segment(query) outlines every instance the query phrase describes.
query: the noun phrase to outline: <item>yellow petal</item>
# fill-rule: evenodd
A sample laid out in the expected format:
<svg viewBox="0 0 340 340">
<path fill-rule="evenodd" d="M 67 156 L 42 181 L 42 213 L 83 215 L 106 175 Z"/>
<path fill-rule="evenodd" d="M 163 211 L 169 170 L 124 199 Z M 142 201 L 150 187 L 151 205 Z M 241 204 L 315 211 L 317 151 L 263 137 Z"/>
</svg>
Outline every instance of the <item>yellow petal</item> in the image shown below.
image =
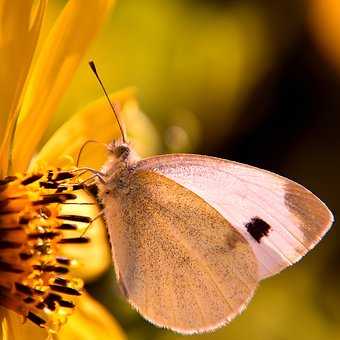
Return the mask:
<svg viewBox="0 0 340 340">
<path fill-rule="evenodd" d="M 106 98 L 101 98 L 70 118 L 61 128 L 59 128 L 43 148 L 39 154 L 32 167 L 42 162 L 56 166 L 63 166 L 65 161 L 65 155 L 70 155 L 76 159 L 82 145 L 88 140 L 96 140 L 101 142 L 107 143 L 121 136 L 113 114 L 107 102 Z M 150 120 L 140 111 L 131 89 L 127 89 L 111 95 L 110 96 L 112 102 L 118 101 L 121 105 L 122 109 L 121 115 L 127 131 L 129 138 L 139 154 L 143 156 L 147 156 L 157 153 L 160 143 L 158 135 Z M 82 153 L 80 165 L 85 165 L 89 167 L 98 168 L 104 163 L 106 157 L 106 153 L 103 146 L 88 145 Z"/>
<path fill-rule="evenodd" d="M 59 334 L 59 340 L 81 339 L 82 340 L 121 340 L 126 338 L 121 329 L 110 314 L 106 311 L 104 307 L 102 306 L 87 294 L 86 293 L 79 298 L 79 302 L 75 311 L 69 318 L 68 321 Z"/>
<path fill-rule="evenodd" d="M 118 324 L 105 308 L 84 292 L 77 301 L 77 305 L 75 311 L 68 319 L 66 323 L 62 328 L 58 335 L 53 337 L 53 339 L 64 340 L 78 339 L 85 340 L 122 340 L 126 339 L 125 335 Z M 48 337 L 47 331 L 41 328 L 29 321 L 24 322 L 23 317 L 13 312 L 0 307 L 0 312 L 2 320 L 0 332 L 1 340 L 46 340 Z"/>
<path fill-rule="evenodd" d="M 63 245 L 61 250 L 66 257 L 74 259 L 77 261 L 77 265 L 72 268 L 72 274 L 76 277 L 80 277 L 86 281 L 90 281 L 96 278 L 106 270 L 111 264 L 111 255 L 108 242 L 106 228 L 102 219 L 98 217 L 91 225 L 86 234 L 90 239 L 90 243 L 86 244 L 80 244 L 76 246 L 72 245 Z M 77 192 L 77 198 L 71 202 L 75 203 L 84 202 L 89 203 L 93 203 L 93 205 L 63 205 L 61 214 L 74 214 L 82 216 L 89 216 L 93 218 L 97 216 L 100 211 L 94 198 L 85 192 Z M 81 234 L 88 225 L 83 223 L 76 223 L 80 229 L 77 231 L 70 231 L 69 237 L 75 237 L 79 236 L 79 230 Z"/>
<path fill-rule="evenodd" d="M 90 43 L 92 41 L 106 16 L 114 0 L 69 0 L 51 31 L 36 61 L 30 81 L 28 89 L 23 102 L 22 114 L 23 118 L 18 127 L 15 138 L 13 161 L 13 168 L 17 171 L 23 171 L 27 166 L 50 120 L 51 116 L 56 109 L 61 99 Z"/>
<path fill-rule="evenodd" d="M 30 0 L 25 1 L 19 0 L 0 0 L 0 20 L 1 24 L 0 33 L 0 48 L 1 52 L 0 57 L 0 128 L 0 175 L 6 173 L 8 164 L 10 144 L 19 109 L 20 103 L 39 35 L 42 21 L 45 11 L 47 0 L 36 1 Z"/>
<path fill-rule="evenodd" d="M 4 340 L 44 340 L 47 338 L 47 334 L 46 330 L 41 328 L 29 321 L 24 322 L 23 317 L 15 313 L 4 308 L 0 307 L 0 312 L 2 316 L 2 320 L 1 329 L 2 335 L 1 339 Z"/>
<path fill-rule="evenodd" d="M 310 19 L 314 33 L 316 39 L 322 49 L 322 51 L 330 61 L 334 64 L 338 71 L 340 71 L 340 2 L 337 0 L 312 0 L 309 6 L 310 10 Z"/>
</svg>

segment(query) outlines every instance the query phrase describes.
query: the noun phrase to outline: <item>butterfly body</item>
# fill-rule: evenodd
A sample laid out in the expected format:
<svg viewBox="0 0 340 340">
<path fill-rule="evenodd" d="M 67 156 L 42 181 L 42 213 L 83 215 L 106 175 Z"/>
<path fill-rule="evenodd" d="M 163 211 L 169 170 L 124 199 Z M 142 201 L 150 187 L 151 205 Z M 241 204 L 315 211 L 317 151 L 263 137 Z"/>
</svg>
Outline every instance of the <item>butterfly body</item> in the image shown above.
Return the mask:
<svg viewBox="0 0 340 340">
<path fill-rule="evenodd" d="M 129 301 L 145 318 L 158 325 L 167 327 L 182 333 L 193 333 L 213 329 L 226 323 L 242 310 L 253 294 L 258 282 L 258 269 L 255 256 L 245 240 L 222 216 L 199 197 L 173 181 L 151 171 L 138 170 L 139 158 L 130 150 L 121 145 L 110 145 L 109 150 L 109 158 L 103 169 L 107 184 L 99 184 L 99 196 L 104 206 L 105 217 L 109 232 L 114 263 L 118 282 L 124 294 Z"/>
<path fill-rule="evenodd" d="M 261 279 L 275 274 L 298 260 L 314 246 L 331 226 L 333 217 L 325 205 L 305 188 L 289 180 L 269 172 L 238 163 L 206 156 L 180 154 L 157 156 L 141 161 L 128 144 L 116 142 L 109 145 L 109 158 L 103 169 L 105 183 L 99 183 L 99 197 L 104 206 L 105 219 L 108 227 L 117 280 L 126 298 L 143 316 L 154 324 L 186 334 L 206 332 L 226 324 L 246 307 Z"/>
<path fill-rule="evenodd" d="M 123 141 L 115 141 L 108 145 L 108 159 L 98 176 L 99 198 L 104 207 L 104 214 L 110 238 L 114 265 L 118 282 L 126 298 L 140 313 L 143 317 L 155 324 L 185 334 L 200 333 L 214 330 L 229 322 L 247 306 L 260 280 L 273 275 L 296 262 L 317 244 L 333 224 L 333 216 L 324 203 L 304 187 L 288 179 L 264 170 L 235 162 L 207 156 L 188 154 L 177 154 L 157 156 L 141 160 L 128 143 L 124 127 L 119 116 L 119 105 L 113 105 L 97 72 L 95 65 L 92 60 L 89 65 L 97 78 L 116 118 Z"/>
</svg>

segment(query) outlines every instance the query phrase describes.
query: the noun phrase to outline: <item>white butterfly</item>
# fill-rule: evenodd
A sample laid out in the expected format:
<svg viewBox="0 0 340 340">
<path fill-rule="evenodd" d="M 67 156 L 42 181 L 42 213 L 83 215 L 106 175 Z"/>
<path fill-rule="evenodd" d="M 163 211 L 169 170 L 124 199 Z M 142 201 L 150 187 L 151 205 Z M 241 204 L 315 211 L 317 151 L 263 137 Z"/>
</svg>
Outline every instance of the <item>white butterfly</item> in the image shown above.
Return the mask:
<svg viewBox="0 0 340 340">
<path fill-rule="evenodd" d="M 164 327 L 186 334 L 211 331 L 227 323 L 245 308 L 250 300 L 259 281 L 264 278 L 274 275 L 297 261 L 317 244 L 333 223 L 333 216 L 324 203 L 301 185 L 270 172 L 231 161 L 205 156 L 185 154 L 163 155 L 140 160 L 125 139 L 124 132 L 121 128 L 123 139 L 108 146 L 109 157 L 100 174 L 102 180 L 98 182 L 100 200 L 104 206 L 104 213 L 110 237 L 114 264 L 118 281 L 127 299 L 146 319 L 159 326 Z M 96 71 L 93 63 L 91 68 Z"/>
</svg>

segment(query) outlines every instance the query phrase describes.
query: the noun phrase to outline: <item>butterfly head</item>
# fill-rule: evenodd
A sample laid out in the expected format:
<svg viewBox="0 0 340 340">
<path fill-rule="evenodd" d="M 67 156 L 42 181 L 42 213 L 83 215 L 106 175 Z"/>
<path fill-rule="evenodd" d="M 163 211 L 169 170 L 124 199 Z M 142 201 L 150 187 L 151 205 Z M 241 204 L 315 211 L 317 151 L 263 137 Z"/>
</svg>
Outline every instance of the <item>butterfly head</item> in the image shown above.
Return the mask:
<svg viewBox="0 0 340 340">
<path fill-rule="evenodd" d="M 131 149 L 130 144 L 120 140 L 115 140 L 106 146 L 109 153 L 109 155 L 117 160 L 124 161 L 128 159 L 131 154 Z"/>
<path fill-rule="evenodd" d="M 113 140 L 111 143 L 107 144 L 108 158 L 101 171 L 108 176 L 112 176 L 114 174 L 118 174 L 122 170 L 130 168 L 139 158 L 135 153 L 129 143 L 127 143 L 121 140 Z"/>
<path fill-rule="evenodd" d="M 124 189 L 128 188 L 127 181 L 123 179 L 126 178 L 139 160 L 140 159 L 133 149 L 130 144 L 125 142 L 121 140 L 114 140 L 109 144 L 107 145 L 108 155 L 107 160 L 101 169 L 101 171 L 106 179 L 106 185 L 100 189 L 99 185 L 99 191 L 103 194 L 107 195 L 107 194 L 111 195 L 118 190 Z"/>
</svg>

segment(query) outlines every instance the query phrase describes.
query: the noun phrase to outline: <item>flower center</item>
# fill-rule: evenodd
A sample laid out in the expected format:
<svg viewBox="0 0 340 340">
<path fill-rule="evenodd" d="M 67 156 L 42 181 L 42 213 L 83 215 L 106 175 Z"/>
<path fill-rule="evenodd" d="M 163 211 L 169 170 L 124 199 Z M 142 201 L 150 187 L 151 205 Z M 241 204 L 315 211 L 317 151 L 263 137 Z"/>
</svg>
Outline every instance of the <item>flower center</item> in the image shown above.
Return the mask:
<svg viewBox="0 0 340 340">
<path fill-rule="evenodd" d="M 45 174 L 41 174 L 10 176 L 0 180 L 0 305 L 14 311 L 35 323 L 52 331 L 57 331 L 71 313 L 75 305 L 77 296 L 81 294 L 83 283 L 81 279 L 72 276 L 69 269 L 75 264 L 75 260 L 62 256 L 62 248 L 67 244 L 76 244 L 89 242 L 88 238 L 80 236 L 76 222 L 90 223 L 91 218 L 87 216 L 65 215 L 61 214 L 61 204 L 67 204 L 76 198 L 75 191 L 82 189 L 82 185 L 76 182 L 75 174 L 65 171 L 50 170 Z M 75 232 L 75 237 L 69 237 L 70 230 Z"/>
</svg>

